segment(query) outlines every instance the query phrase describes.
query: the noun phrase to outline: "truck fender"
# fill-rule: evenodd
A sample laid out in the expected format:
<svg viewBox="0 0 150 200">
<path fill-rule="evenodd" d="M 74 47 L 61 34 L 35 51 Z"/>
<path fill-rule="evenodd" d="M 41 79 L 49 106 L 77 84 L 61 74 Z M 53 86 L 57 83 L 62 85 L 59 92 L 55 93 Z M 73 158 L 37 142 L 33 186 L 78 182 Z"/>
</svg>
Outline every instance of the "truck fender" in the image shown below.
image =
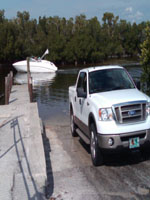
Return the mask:
<svg viewBox="0 0 150 200">
<path fill-rule="evenodd" d="M 97 131 L 97 129 L 95 117 L 93 113 L 90 113 L 89 116 L 88 120 L 89 134 L 90 137 L 90 126 L 93 122 L 95 125 Z"/>
</svg>

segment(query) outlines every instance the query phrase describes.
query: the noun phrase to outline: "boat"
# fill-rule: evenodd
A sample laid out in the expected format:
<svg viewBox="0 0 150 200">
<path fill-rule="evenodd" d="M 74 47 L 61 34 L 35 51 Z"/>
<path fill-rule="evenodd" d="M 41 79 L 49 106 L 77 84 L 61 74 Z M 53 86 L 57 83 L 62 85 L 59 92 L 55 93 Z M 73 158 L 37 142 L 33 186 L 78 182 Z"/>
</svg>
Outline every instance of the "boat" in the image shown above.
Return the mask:
<svg viewBox="0 0 150 200">
<path fill-rule="evenodd" d="M 57 68 L 53 62 L 49 61 L 43 59 L 45 55 L 49 53 L 49 52 L 48 48 L 43 55 L 41 55 L 43 56 L 38 58 L 36 57 L 31 57 L 29 61 L 30 67 L 30 71 L 31 73 L 34 72 L 32 73 L 43 72 L 41 73 L 46 72 L 53 72 L 57 71 L 58 68 Z M 27 72 L 27 60 L 22 60 L 24 61 L 20 61 L 13 63 L 13 67 L 19 72 Z"/>
</svg>

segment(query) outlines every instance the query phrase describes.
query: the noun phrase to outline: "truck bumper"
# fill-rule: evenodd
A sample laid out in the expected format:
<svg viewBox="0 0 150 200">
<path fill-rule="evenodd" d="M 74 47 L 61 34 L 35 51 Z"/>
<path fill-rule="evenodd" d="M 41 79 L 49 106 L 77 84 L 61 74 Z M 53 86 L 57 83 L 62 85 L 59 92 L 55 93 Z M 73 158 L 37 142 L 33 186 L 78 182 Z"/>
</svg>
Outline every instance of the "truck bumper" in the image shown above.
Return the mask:
<svg viewBox="0 0 150 200">
<path fill-rule="evenodd" d="M 128 149 L 137 148 L 145 146 L 150 145 L 150 129 L 147 130 L 139 131 L 127 133 L 119 134 L 111 134 L 107 135 L 101 134 L 98 133 L 98 141 L 99 147 L 103 150 L 117 150 Z M 131 147 L 129 140 L 134 138 L 138 138 L 138 144 L 136 148 L 136 146 Z"/>
</svg>

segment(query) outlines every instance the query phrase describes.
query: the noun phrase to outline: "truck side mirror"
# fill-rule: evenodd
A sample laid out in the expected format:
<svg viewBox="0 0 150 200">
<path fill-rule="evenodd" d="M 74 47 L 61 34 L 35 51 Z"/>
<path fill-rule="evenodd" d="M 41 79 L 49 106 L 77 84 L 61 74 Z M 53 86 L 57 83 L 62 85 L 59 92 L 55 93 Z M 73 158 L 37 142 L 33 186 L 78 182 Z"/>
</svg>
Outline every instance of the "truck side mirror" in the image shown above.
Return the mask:
<svg viewBox="0 0 150 200">
<path fill-rule="evenodd" d="M 87 93 L 82 89 L 84 88 L 77 88 L 77 97 L 82 98 L 86 98 L 87 97 Z"/>
</svg>

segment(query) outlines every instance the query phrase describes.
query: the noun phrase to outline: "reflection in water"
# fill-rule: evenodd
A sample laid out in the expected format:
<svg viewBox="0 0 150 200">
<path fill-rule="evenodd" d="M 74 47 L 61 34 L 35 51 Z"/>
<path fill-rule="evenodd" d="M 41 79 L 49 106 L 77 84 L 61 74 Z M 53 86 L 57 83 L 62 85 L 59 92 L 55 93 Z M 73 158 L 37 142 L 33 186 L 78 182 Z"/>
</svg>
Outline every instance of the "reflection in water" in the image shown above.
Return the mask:
<svg viewBox="0 0 150 200">
<path fill-rule="evenodd" d="M 31 73 L 31 74 L 33 85 L 39 85 L 46 84 L 50 82 L 55 78 L 56 74 L 54 73 Z M 14 77 L 14 83 L 17 84 L 26 84 L 27 82 L 27 73 L 17 73 Z"/>
<path fill-rule="evenodd" d="M 41 118 L 46 122 L 47 124 L 50 120 L 52 124 L 55 117 L 55 122 L 57 117 L 57 122 L 61 123 L 62 121 L 63 125 L 68 119 L 69 106 L 68 103 L 68 88 L 70 85 L 74 85 L 76 80 L 78 70 L 76 69 L 72 69 L 70 70 L 59 70 L 56 74 L 55 79 L 54 77 L 53 81 L 46 83 L 48 84 L 36 85 L 34 87 L 34 101 L 38 102 L 39 113 Z"/>
</svg>

